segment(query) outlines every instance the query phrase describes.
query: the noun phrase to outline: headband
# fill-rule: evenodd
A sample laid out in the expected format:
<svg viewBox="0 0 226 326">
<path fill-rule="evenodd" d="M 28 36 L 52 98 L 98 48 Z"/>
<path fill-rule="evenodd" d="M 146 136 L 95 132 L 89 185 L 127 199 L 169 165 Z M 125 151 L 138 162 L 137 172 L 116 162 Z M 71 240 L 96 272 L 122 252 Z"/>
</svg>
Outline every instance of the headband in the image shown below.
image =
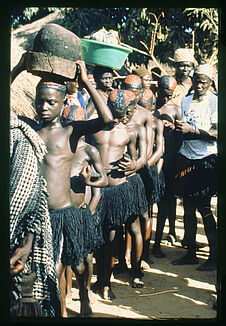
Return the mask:
<svg viewBox="0 0 226 326">
<path fill-rule="evenodd" d="M 60 84 L 55 82 L 49 81 L 44 81 L 42 80 L 38 83 L 37 88 L 38 89 L 46 89 L 48 88 L 53 89 L 62 93 L 66 94 L 66 85 L 64 84 Z"/>
</svg>

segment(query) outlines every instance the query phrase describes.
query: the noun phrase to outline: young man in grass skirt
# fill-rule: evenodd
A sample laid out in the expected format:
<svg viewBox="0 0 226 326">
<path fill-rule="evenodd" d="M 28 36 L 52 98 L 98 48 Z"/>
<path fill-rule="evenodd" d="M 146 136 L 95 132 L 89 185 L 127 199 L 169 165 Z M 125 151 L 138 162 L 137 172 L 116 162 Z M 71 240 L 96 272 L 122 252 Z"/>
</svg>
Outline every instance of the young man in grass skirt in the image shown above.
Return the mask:
<svg viewBox="0 0 226 326">
<path fill-rule="evenodd" d="M 126 224 L 131 235 L 134 240 L 135 257 L 132 268 L 133 276 L 132 285 L 136 287 L 143 286 L 139 268 L 141 252 L 138 243 L 142 243 L 142 239 L 136 205 L 137 200 L 133 187 L 127 180 L 126 175 L 126 171 L 136 171 L 139 158 L 134 157 L 132 153 L 136 153 L 136 130 L 128 127 L 129 116 L 133 113 L 136 103 L 136 97 L 132 92 L 119 89 L 115 89 L 110 94 L 108 101 L 108 105 L 112 112 L 114 118 L 113 123 L 97 133 L 92 135 L 92 143 L 99 151 L 101 159 L 107 173 L 108 181 L 108 186 L 103 188 L 102 193 L 102 197 L 98 206 L 98 210 L 102 216 L 102 220 L 105 243 L 96 256 L 97 268 L 97 281 L 92 288 L 93 291 L 100 292 L 104 299 L 114 299 L 115 297 L 111 289 L 110 279 L 114 265 L 114 251 L 118 239 L 116 236 L 122 225 Z M 145 133 L 143 133 L 142 152 L 146 154 L 146 146 Z M 124 155 L 126 147 L 132 159 Z"/>
</svg>

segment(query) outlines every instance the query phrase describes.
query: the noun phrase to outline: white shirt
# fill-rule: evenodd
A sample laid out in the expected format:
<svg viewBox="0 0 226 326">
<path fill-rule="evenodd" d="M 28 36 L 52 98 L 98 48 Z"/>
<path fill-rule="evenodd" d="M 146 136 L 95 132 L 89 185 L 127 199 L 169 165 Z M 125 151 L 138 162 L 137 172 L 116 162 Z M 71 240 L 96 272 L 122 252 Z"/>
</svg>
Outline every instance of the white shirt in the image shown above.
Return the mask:
<svg viewBox="0 0 226 326">
<path fill-rule="evenodd" d="M 208 92 L 201 101 L 193 100 L 193 94 L 183 97 L 181 105 L 182 113 L 182 121 L 185 121 L 196 127 L 205 131 L 210 130 L 213 124 L 217 123 L 217 95 L 215 95 L 211 92 Z M 195 140 L 184 140 L 179 152 L 183 155 L 190 159 L 201 159 L 208 156 L 212 154 L 217 154 L 217 145 L 216 141 L 208 141 L 200 139 Z"/>
</svg>

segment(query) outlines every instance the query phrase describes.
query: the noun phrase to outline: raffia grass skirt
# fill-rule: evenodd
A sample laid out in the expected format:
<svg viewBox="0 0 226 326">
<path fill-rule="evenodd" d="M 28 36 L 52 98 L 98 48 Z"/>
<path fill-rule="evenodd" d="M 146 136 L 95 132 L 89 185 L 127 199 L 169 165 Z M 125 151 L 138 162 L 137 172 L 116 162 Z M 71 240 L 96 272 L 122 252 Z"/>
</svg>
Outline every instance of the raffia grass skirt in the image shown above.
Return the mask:
<svg viewBox="0 0 226 326">
<path fill-rule="evenodd" d="M 56 262 L 60 260 L 63 266 L 79 265 L 88 254 L 91 253 L 103 243 L 103 236 L 101 226 L 97 224 L 97 217 L 92 215 L 88 207 L 84 208 L 78 208 L 74 206 L 70 206 L 65 208 L 56 210 L 50 211 L 50 215 L 52 230 L 54 261 Z"/>
<path fill-rule="evenodd" d="M 137 216 L 144 214 L 148 209 L 149 204 L 146 198 L 146 194 L 144 184 L 140 175 L 138 174 L 136 174 L 134 175 L 126 178 L 131 185 L 133 189 L 133 193 L 134 199 L 133 198 L 134 204 L 134 214 Z"/>
<path fill-rule="evenodd" d="M 175 165 L 175 174 L 173 186 L 173 191 L 177 196 L 182 198 L 187 197 L 200 197 L 213 196 L 217 194 L 217 156 L 213 154 L 206 157 L 202 159 L 189 159 L 179 153 Z"/>
<path fill-rule="evenodd" d="M 144 184 L 145 190 L 146 198 L 150 206 L 155 203 L 157 203 L 163 198 L 165 190 L 165 181 L 163 171 L 161 171 L 158 175 L 157 167 L 156 165 L 150 166 L 147 165 L 149 164 L 145 164 L 139 171 L 139 173 Z"/>
<path fill-rule="evenodd" d="M 122 184 L 113 186 L 109 186 L 102 188 L 102 193 L 100 201 L 98 205 L 97 210 L 101 217 L 101 224 L 107 227 L 111 228 L 118 227 L 126 223 L 131 217 L 134 213 L 134 193 L 132 185 L 127 181 Z"/>
</svg>

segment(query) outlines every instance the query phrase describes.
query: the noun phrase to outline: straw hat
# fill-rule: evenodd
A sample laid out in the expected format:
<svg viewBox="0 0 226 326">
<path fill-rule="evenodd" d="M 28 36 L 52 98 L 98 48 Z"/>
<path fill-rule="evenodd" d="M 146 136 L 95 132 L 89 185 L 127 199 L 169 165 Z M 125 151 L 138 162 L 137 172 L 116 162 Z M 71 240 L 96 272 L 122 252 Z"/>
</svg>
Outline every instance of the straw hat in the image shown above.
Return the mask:
<svg viewBox="0 0 226 326">
<path fill-rule="evenodd" d="M 212 80 L 214 76 L 214 74 L 213 67 L 211 65 L 207 64 L 202 64 L 200 65 L 195 68 L 194 69 L 194 74 L 202 74 L 207 76 Z"/>
<path fill-rule="evenodd" d="M 151 75 L 151 73 L 144 67 L 140 67 L 136 69 L 135 72 L 139 77 L 142 77 L 146 75 Z"/>
<path fill-rule="evenodd" d="M 180 48 L 176 50 L 174 54 L 174 59 L 170 58 L 169 59 L 175 62 L 191 62 L 195 64 L 194 51 L 193 49 Z"/>
</svg>

